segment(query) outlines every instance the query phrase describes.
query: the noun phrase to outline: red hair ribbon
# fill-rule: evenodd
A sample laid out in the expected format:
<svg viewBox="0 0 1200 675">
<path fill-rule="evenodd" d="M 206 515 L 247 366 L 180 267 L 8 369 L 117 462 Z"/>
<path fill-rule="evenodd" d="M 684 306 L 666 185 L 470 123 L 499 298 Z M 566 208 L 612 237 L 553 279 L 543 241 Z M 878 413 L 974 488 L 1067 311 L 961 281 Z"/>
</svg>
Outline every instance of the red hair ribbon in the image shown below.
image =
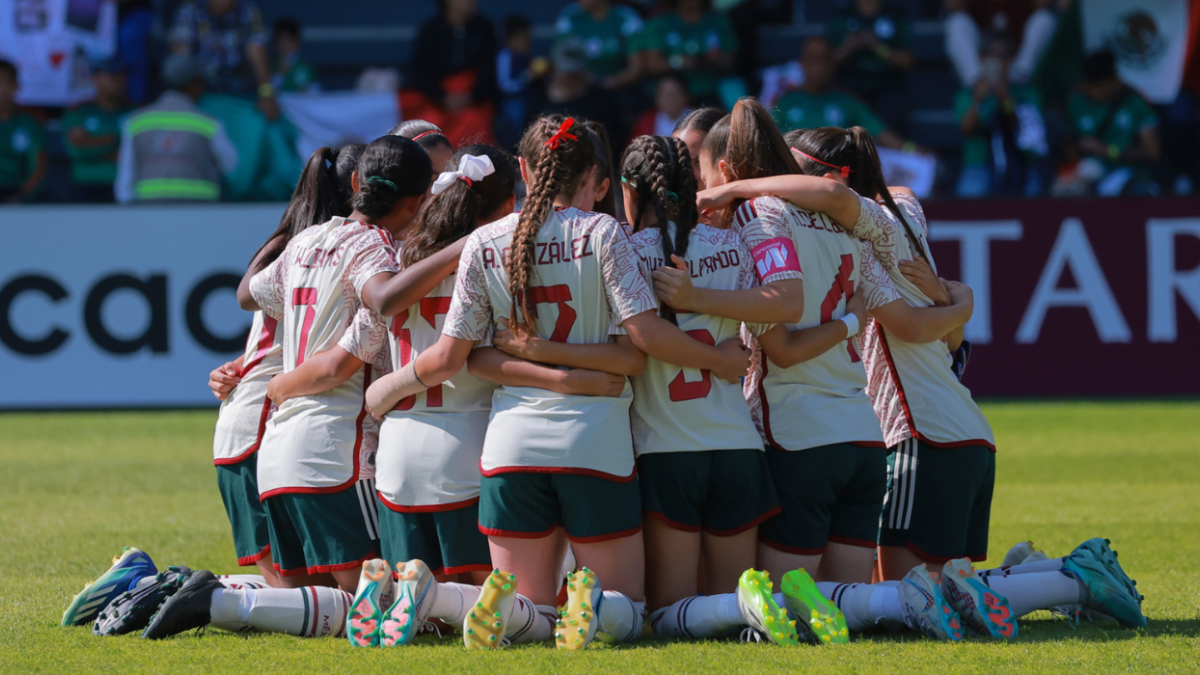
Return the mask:
<svg viewBox="0 0 1200 675">
<path fill-rule="evenodd" d="M 431 134 L 435 134 L 442 135 L 441 131 L 435 129 L 431 130 L 428 130 L 424 132 L 418 134 L 411 139 L 411 140 L 415 141 L 423 137 Z"/>
<path fill-rule="evenodd" d="M 849 166 L 838 166 L 821 160 L 794 147 L 790 147 L 791 150 L 817 163 L 840 171 L 840 174 L 843 180 L 846 180 L 853 171 Z"/>
<path fill-rule="evenodd" d="M 468 177 L 464 175 L 458 177 L 459 179 L 460 180 L 465 182 L 469 187 L 474 185 L 473 184 L 473 180 Z"/>
<path fill-rule="evenodd" d="M 574 140 L 577 140 L 577 136 L 566 132 L 573 126 L 575 120 L 569 117 L 562 122 L 558 130 L 543 144 L 551 149 L 556 149 L 562 139 Z"/>
</svg>

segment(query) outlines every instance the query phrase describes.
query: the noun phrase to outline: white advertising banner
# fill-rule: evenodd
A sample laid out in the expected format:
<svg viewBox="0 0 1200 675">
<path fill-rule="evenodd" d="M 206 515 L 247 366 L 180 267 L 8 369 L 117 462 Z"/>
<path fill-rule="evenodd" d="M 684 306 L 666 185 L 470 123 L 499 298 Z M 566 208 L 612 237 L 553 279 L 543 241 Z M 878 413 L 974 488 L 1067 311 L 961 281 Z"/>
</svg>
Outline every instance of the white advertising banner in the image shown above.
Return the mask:
<svg viewBox="0 0 1200 675">
<path fill-rule="evenodd" d="M 207 386 L 206 373 L 243 351 L 251 317 L 237 306 L 235 290 L 251 255 L 278 224 L 283 204 L 150 207 L 103 206 L 0 208 L 0 383 L 0 409 L 25 408 L 217 405 Z"/>
</svg>

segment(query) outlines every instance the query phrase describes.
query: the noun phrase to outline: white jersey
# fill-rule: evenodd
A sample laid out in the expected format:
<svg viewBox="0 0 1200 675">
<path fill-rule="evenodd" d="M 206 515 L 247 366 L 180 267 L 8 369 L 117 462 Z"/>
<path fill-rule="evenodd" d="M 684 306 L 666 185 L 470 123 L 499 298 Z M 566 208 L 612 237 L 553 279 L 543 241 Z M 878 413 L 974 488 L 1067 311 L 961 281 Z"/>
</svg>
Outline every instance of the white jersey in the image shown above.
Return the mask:
<svg viewBox="0 0 1200 675">
<path fill-rule="evenodd" d="M 327 223 L 308 228 L 289 243 L 283 255 L 251 280 L 251 294 L 268 315 L 278 318 L 283 337 L 283 370 L 289 372 L 314 355 L 336 346 L 362 305 L 360 297 L 364 283 L 377 274 L 397 271 L 391 235 L 384 229 L 338 217 Z M 343 384 L 320 394 L 289 399 L 269 419 L 257 467 L 261 498 L 285 492 L 321 493 L 344 490 L 359 480 L 373 477 L 378 426 L 365 407 L 364 394 L 380 364 L 368 363 Z"/>
<path fill-rule="evenodd" d="M 871 397 L 888 446 L 892 447 L 907 439 L 916 438 L 936 447 L 986 446 L 994 450 L 994 437 L 990 425 L 970 394 L 950 369 L 953 358 L 946 344 L 939 340 L 922 344 L 902 342 L 872 319 L 861 337 L 860 345 L 869 381 L 867 392 Z M 915 259 L 917 254 L 902 224 L 890 210 L 871 199 L 861 198 L 862 209 L 853 232 L 875 251 L 886 277 L 876 281 L 880 286 L 890 282 L 902 298 L 914 307 L 928 307 L 935 304 L 900 273 L 898 261 Z M 926 220 L 919 201 L 904 194 L 893 194 L 896 204 L 906 213 L 906 219 L 931 265 L 933 261 L 928 249 Z"/>
<path fill-rule="evenodd" d="M 650 453 L 763 448 L 740 383 L 723 381 L 706 370 L 679 367 L 649 356 L 643 375 L 633 378 L 634 397 L 631 416 L 634 447 L 638 455 Z M 693 284 L 700 288 L 740 290 L 757 286 L 751 254 L 736 232 L 697 224 L 690 234 L 685 257 Z M 676 315 L 679 328 L 701 342 L 714 345 L 739 336 L 741 322 L 704 314 L 681 312 Z M 648 281 L 653 270 L 671 261 L 664 261 L 660 231 L 656 228 L 646 228 L 631 237 Z M 756 335 L 765 327 L 751 326 Z"/>
<path fill-rule="evenodd" d="M 554 210 L 539 230 L 529 292 L 538 312 L 532 323 L 538 335 L 546 339 L 579 344 L 605 343 L 624 320 L 658 306 L 640 270 L 637 255 L 617 221 L 608 215 L 566 208 Z M 635 475 L 629 413 L 633 390 L 629 384 L 617 398 L 562 395 L 542 389 L 503 386 L 496 389 L 480 467 L 484 476 L 510 471 L 595 474 L 611 480 L 630 481 Z M 486 338 L 498 317 L 509 317 L 511 304 L 505 263 L 520 214 L 513 214 L 476 230 L 469 238 L 459 264 L 457 285 L 443 332 L 456 338 L 478 341 Z"/>
<path fill-rule="evenodd" d="M 267 395 L 267 386 L 271 377 L 282 372 L 282 346 L 276 320 L 259 311 L 254 313 L 245 351 L 240 375 L 241 379 L 221 405 L 214 436 L 214 464 L 223 465 L 241 462 L 259 449 L 273 405 Z"/>
<path fill-rule="evenodd" d="M 758 353 L 746 382 L 746 395 L 758 411 L 763 439 L 772 448 L 794 451 L 840 443 L 884 447 L 883 438 L 869 398 L 866 394 L 866 373 L 850 340 L 817 357 L 785 369 L 771 362 L 765 353 Z M 858 242 L 829 220 L 826 215 L 802 210 L 774 197 L 761 197 L 743 203 L 735 213 L 734 226 L 752 252 L 760 283 L 793 278 L 804 280 L 804 309 L 800 322 L 786 325 L 791 330 L 810 328 L 845 316 L 847 303 L 861 282 L 861 248 Z"/>
<path fill-rule="evenodd" d="M 381 423 L 376 461 L 376 490 L 386 506 L 399 512 L 425 512 L 458 508 L 478 501 L 480 491 L 480 462 L 495 385 L 470 374 L 465 364 L 449 381 L 400 401 Z M 346 350 L 364 360 L 374 357 L 379 348 L 361 342 L 360 336 L 386 331 L 388 339 L 386 345 L 392 367 L 399 370 L 437 342 L 453 297 L 457 274 L 453 273 L 444 279 L 421 301 L 387 320 L 365 308 L 359 312 L 354 325 L 340 344 Z"/>
</svg>

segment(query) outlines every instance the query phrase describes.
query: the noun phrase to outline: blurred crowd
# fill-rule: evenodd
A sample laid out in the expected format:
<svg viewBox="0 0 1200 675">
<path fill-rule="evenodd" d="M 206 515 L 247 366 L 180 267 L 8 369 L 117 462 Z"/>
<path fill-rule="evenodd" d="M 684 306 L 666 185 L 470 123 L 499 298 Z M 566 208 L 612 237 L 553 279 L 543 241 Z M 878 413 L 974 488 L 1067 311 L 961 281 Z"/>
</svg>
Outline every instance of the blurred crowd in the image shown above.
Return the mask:
<svg viewBox="0 0 1200 675">
<path fill-rule="evenodd" d="M 455 145 L 473 141 L 513 145 L 530 119 L 554 111 L 599 120 L 616 146 L 640 134 L 668 134 L 685 114 L 698 106 L 730 107 L 739 96 L 758 95 L 783 130 L 821 126 L 863 126 L 883 148 L 930 157 L 932 150 L 909 138 L 915 21 L 942 21 L 945 54 L 961 86 L 952 104 L 962 147 L 936 155 L 940 194 L 964 197 L 1187 194 L 1200 187 L 1200 131 L 1195 94 L 1183 88 L 1177 101 L 1155 107 L 1121 79 L 1112 51 L 1077 54 L 1075 71 L 1038 83 L 1065 22 L 1078 19 L 1080 0 L 842 0 L 818 29 L 797 42 L 794 60 L 763 67 L 755 46 L 763 28 L 794 23 L 795 2 L 754 0 L 579 0 L 570 4 L 530 3 L 561 8 L 556 16 L 510 14 L 497 24 L 480 12 L 478 0 L 439 0 L 437 14 L 418 28 L 408 63 L 385 86 L 395 88 L 402 116 L 436 123 Z M 320 72 L 303 59 L 302 28 L 294 19 L 278 19 L 269 28 L 253 0 L 201 0 L 172 4 L 166 31 L 152 31 L 152 12 L 163 8 L 149 0 L 120 1 L 117 56 L 90 64 L 96 98 L 67 110 L 17 107 L 18 66 L 0 60 L 0 202 L 84 202 L 221 199 L 223 181 L 240 163 L 224 124 L 202 104 L 208 94 L 220 94 L 248 102 L 268 125 L 285 124 L 277 96 L 283 92 L 319 92 Z M 47 120 L 59 134 L 71 167 L 69 185 L 47 185 Z M 535 27 L 553 22 L 553 40 L 535 40 Z"/>
</svg>

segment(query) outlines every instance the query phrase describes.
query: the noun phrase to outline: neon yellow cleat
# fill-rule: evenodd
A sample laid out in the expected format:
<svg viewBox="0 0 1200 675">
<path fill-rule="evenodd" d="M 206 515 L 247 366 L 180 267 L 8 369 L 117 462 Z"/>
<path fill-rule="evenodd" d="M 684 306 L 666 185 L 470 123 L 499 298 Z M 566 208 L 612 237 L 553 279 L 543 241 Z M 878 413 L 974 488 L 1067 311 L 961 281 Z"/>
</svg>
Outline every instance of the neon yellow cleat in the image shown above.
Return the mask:
<svg viewBox="0 0 1200 675">
<path fill-rule="evenodd" d="M 584 648 L 593 640 L 600 625 L 598 614 L 602 591 L 595 573 L 586 566 L 575 572 L 567 575 L 567 604 L 559 608 L 560 617 L 555 628 L 555 639 L 558 649 L 576 650 Z"/>
<path fill-rule="evenodd" d="M 785 574 L 781 583 L 781 587 L 789 614 L 797 619 L 797 623 L 806 627 L 811 641 L 820 644 L 845 644 L 849 642 L 847 623 L 843 614 L 833 603 L 822 595 L 809 574 L 804 569 L 798 569 Z"/>
<path fill-rule="evenodd" d="M 765 635 L 777 645 L 793 646 L 799 644 L 795 627 L 796 622 L 789 619 L 787 613 L 777 605 L 772 595 L 772 583 L 767 572 L 748 569 L 739 579 L 737 597 L 739 609 L 750 628 Z"/>
<path fill-rule="evenodd" d="M 512 603 L 517 590 L 517 580 L 515 575 L 495 569 L 483 584 L 476 605 L 469 612 L 463 623 L 463 638 L 465 647 L 469 650 L 479 650 L 496 649 L 504 645 L 505 629 L 505 617 L 510 616 Z"/>
</svg>

